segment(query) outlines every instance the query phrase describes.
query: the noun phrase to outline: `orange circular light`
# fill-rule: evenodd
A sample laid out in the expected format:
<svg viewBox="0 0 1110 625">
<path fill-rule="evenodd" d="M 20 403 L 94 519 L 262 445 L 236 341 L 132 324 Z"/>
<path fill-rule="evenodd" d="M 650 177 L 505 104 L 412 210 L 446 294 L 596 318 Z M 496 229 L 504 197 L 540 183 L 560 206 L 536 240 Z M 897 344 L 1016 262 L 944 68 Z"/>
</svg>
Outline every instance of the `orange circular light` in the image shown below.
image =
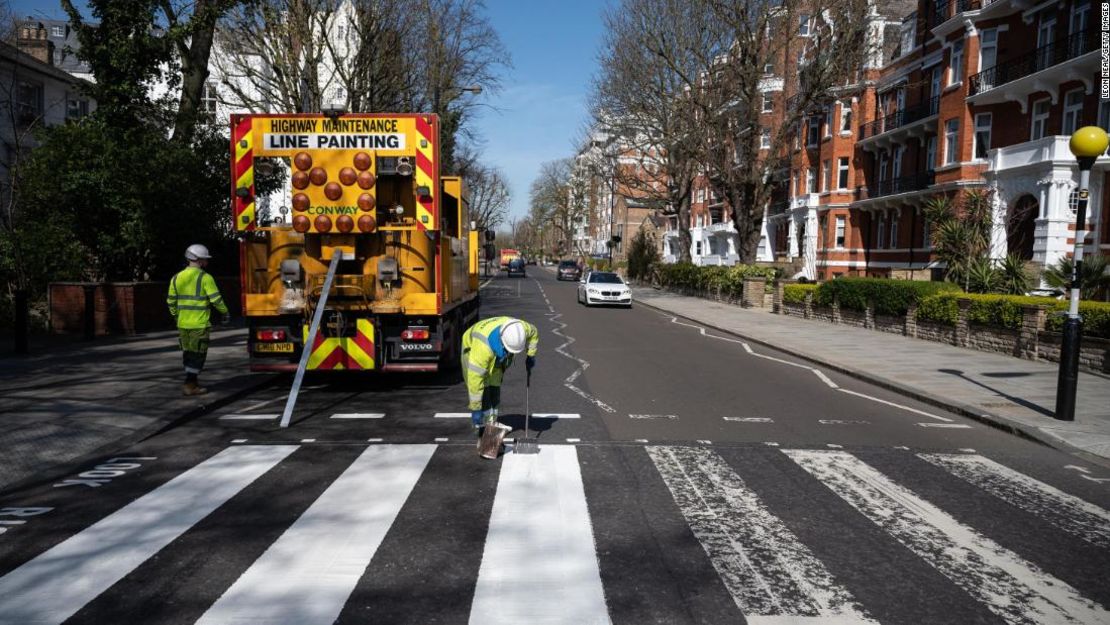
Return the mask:
<svg viewBox="0 0 1110 625">
<path fill-rule="evenodd" d="M 376 228 L 376 221 L 374 217 L 370 215 L 361 215 L 358 220 L 358 227 L 360 231 L 368 233 L 373 232 Z"/>
<path fill-rule="evenodd" d="M 292 185 L 294 188 L 302 190 L 308 187 L 310 181 L 309 180 L 309 175 L 302 171 L 297 171 L 292 176 Z"/>
<path fill-rule="evenodd" d="M 319 232 L 330 232 L 332 228 L 332 221 L 327 215 L 320 215 L 315 218 L 314 223 L 315 229 Z"/>
<path fill-rule="evenodd" d="M 299 211 L 304 211 L 308 209 L 311 203 L 309 198 L 306 194 L 298 193 L 292 197 L 292 202 L 294 210 Z"/>
<path fill-rule="evenodd" d="M 372 158 L 367 153 L 359 152 L 354 156 L 353 163 L 355 167 L 360 171 L 364 171 L 369 169 L 372 163 Z"/>
<path fill-rule="evenodd" d="M 336 227 L 339 232 L 344 233 L 348 233 L 352 231 L 355 225 L 354 220 L 348 215 L 342 215 L 336 218 Z"/>
<path fill-rule="evenodd" d="M 292 221 L 293 228 L 296 232 L 303 233 L 307 232 L 310 226 L 310 221 L 308 217 L 303 215 L 295 215 Z"/>
<path fill-rule="evenodd" d="M 355 183 L 357 178 L 357 174 L 353 168 L 345 167 L 339 171 L 339 179 L 342 184 L 346 186 L 349 186 Z"/>
<path fill-rule="evenodd" d="M 323 185 L 327 181 L 328 177 L 327 172 L 323 168 L 317 167 L 310 171 L 309 175 L 311 182 L 315 185 Z"/>
<path fill-rule="evenodd" d="M 324 191 L 325 196 L 330 200 L 335 201 L 341 198 L 343 193 L 342 187 L 338 183 L 330 182 L 325 186 Z"/>
<path fill-rule="evenodd" d="M 364 171 L 358 175 L 357 180 L 358 186 L 363 189 L 370 189 L 375 185 L 376 179 L 373 173 L 368 171 Z"/>
<path fill-rule="evenodd" d="M 370 211 L 374 209 L 376 204 L 375 197 L 368 193 L 363 193 L 358 198 L 357 203 L 360 209 L 364 211 Z"/>
<path fill-rule="evenodd" d="M 311 156 L 305 152 L 299 152 L 294 157 L 294 164 L 300 171 L 308 171 L 311 167 L 313 162 Z"/>
</svg>

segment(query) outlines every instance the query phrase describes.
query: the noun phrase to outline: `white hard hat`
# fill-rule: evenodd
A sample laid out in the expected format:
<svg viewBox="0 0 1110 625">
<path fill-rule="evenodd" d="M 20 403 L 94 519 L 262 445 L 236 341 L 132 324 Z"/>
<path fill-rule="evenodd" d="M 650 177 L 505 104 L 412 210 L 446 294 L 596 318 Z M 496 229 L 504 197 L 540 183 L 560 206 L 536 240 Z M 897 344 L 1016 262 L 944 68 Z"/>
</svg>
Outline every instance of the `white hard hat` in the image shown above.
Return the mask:
<svg viewBox="0 0 1110 625">
<path fill-rule="evenodd" d="M 198 244 L 193 244 L 188 247 L 185 253 L 186 259 L 193 261 L 201 259 L 210 259 L 211 257 L 208 250 L 204 245 Z"/>
<path fill-rule="evenodd" d="M 526 336 L 523 324 L 518 320 L 514 320 L 505 324 L 501 329 L 501 336 L 502 342 L 505 348 L 509 353 L 516 354 L 523 352 L 526 346 Z"/>
</svg>

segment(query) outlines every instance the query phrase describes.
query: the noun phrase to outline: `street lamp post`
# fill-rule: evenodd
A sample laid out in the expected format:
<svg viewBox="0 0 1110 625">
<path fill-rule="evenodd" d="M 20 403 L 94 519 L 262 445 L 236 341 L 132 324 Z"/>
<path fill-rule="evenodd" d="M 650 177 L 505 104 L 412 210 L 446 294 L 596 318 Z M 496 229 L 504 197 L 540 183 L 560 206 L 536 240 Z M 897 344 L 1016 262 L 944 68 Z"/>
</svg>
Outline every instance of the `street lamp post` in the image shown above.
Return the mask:
<svg viewBox="0 0 1110 625">
<path fill-rule="evenodd" d="M 1082 262 L 1089 191 L 1088 191 L 1090 172 L 1098 156 L 1106 152 L 1110 140 L 1103 128 L 1088 126 L 1077 130 L 1070 138 L 1069 147 L 1077 159 L 1080 172 L 1073 258 L 1073 268 L 1068 315 L 1063 327 L 1055 415 L 1056 420 L 1074 421 L 1082 324 L 1079 314 Z"/>
</svg>

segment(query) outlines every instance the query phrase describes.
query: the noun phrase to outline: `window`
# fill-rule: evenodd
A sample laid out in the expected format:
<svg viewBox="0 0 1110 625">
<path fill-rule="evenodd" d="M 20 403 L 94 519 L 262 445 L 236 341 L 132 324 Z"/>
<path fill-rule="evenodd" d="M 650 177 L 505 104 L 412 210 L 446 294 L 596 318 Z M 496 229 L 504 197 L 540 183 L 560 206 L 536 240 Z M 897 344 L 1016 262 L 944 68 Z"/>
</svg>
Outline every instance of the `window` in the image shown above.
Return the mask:
<svg viewBox="0 0 1110 625">
<path fill-rule="evenodd" d="M 882 182 L 888 179 L 889 152 L 885 150 L 881 150 L 878 165 L 879 169 L 878 174 L 878 180 Z"/>
<path fill-rule="evenodd" d="M 898 232 L 899 218 L 897 212 L 891 216 L 889 246 L 892 250 L 898 248 Z"/>
<path fill-rule="evenodd" d="M 88 115 L 88 100 L 73 98 L 67 98 L 67 104 L 66 115 L 67 119 L 78 119 Z"/>
<path fill-rule="evenodd" d="M 852 111 L 849 102 L 842 102 L 841 105 L 840 130 L 841 133 L 851 133 Z"/>
<path fill-rule="evenodd" d="M 763 73 L 766 75 L 770 75 L 774 74 L 774 65 L 771 63 L 765 63 L 764 66 Z"/>
<path fill-rule="evenodd" d="M 959 127 L 959 119 L 951 119 L 946 121 L 945 128 L 945 145 L 944 164 L 947 165 L 957 162 L 958 151 L 957 146 Z"/>
<path fill-rule="evenodd" d="M 700 240 L 695 242 L 695 255 L 700 256 L 702 255 L 702 240 L 701 242 Z"/>
<path fill-rule="evenodd" d="M 1043 138 L 1047 133 L 1048 120 L 1050 107 L 1050 101 L 1046 98 L 1033 103 L 1031 120 L 1030 140 L 1037 140 Z"/>
<path fill-rule="evenodd" d="M 926 171 L 934 171 L 936 164 L 937 136 L 931 135 L 927 137 L 926 146 L 926 150 L 925 161 Z"/>
<path fill-rule="evenodd" d="M 1066 93 L 1064 99 L 1062 135 L 1070 135 L 1076 131 L 1081 125 L 1083 102 L 1083 89 L 1076 89 Z"/>
<path fill-rule="evenodd" d="M 762 101 L 761 112 L 765 113 L 769 113 L 773 112 L 773 96 L 767 93 L 763 93 L 761 97 Z"/>
<path fill-rule="evenodd" d="M 975 159 L 987 159 L 990 148 L 991 140 L 992 113 L 981 113 L 975 115 L 975 121 L 974 144 L 973 151 Z"/>
<path fill-rule="evenodd" d="M 827 191 L 831 190 L 831 175 L 830 160 L 827 159 L 822 162 L 822 191 Z"/>
<path fill-rule="evenodd" d="M 808 118 L 807 139 L 807 147 L 815 147 L 818 145 L 821 121 L 819 116 L 814 115 Z"/>
<path fill-rule="evenodd" d="M 1090 0 L 1076 0 L 1073 5 L 1069 29 L 1069 34 L 1073 35 L 1087 30 L 1089 22 L 1090 8 Z"/>
<path fill-rule="evenodd" d="M 846 239 L 845 222 L 845 217 L 837 215 L 835 223 L 835 248 L 844 248 Z"/>
<path fill-rule="evenodd" d="M 811 32 L 811 22 L 809 14 L 802 14 L 799 18 L 799 36 L 809 36 Z"/>
<path fill-rule="evenodd" d="M 979 71 L 981 72 L 994 67 L 997 60 L 997 41 L 998 31 L 995 29 L 987 29 L 980 31 L 980 54 Z"/>
<path fill-rule="evenodd" d="M 842 157 L 838 159 L 837 186 L 838 189 L 847 189 L 849 181 L 848 177 L 849 175 L 849 157 Z"/>
<path fill-rule="evenodd" d="M 806 169 L 806 184 L 805 193 L 816 193 L 817 177 L 817 170 L 812 167 Z"/>
<path fill-rule="evenodd" d="M 923 247 L 927 248 L 931 248 L 931 239 L 930 224 L 927 217 L 923 216 L 922 225 L 922 243 Z"/>
<path fill-rule="evenodd" d="M 904 146 L 899 145 L 894 148 L 893 155 L 893 165 L 891 178 L 896 179 L 901 177 L 902 173 L 902 164 L 903 160 Z"/>
<path fill-rule="evenodd" d="M 886 218 L 885 214 L 880 214 L 876 231 L 877 238 L 876 245 L 876 249 L 882 249 L 886 247 Z"/>
<path fill-rule="evenodd" d="M 1078 189 L 1072 189 L 1069 194 L 1068 205 L 1072 215 L 1074 215 L 1078 212 L 1079 198 L 1079 193 Z"/>
<path fill-rule="evenodd" d="M 213 114 L 217 112 L 218 96 L 217 85 L 213 82 L 206 82 L 202 91 L 200 105 L 200 111 Z"/>
<path fill-rule="evenodd" d="M 1037 53 L 1034 59 L 1034 66 L 1033 71 L 1038 71 L 1046 68 L 1055 63 L 1055 55 L 1051 46 L 1055 43 L 1056 33 L 1056 18 L 1054 14 L 1042 11 L 1039 25 L 1037 33 Z"/>
<path fill-rule="evenodd" d="M 28 124 L 37 120 L 43 113 L 43 88 L 41 84 L 20 80 L 16 86 L 16 99 L 15 106 L 19 123 Z"/>
<path fill-rule="evenodd" d="M 51 27 L 51 36 L 58 38 L 65 38 L 65 26 L 56 25 Z"/>
<path fill-rule="evenodd" d="M 771 146 L 771 133 L 770 128 L 764 126 L 761 130 L 760 145 L 761 149 L 769 149 Z"/>
<path fill-rule="evenodd" d="M 953 43 L 951 47 L 949 69 L 949 79 L 948 83 L 950 86 L 961 82 L 963 75 L 963 59 L 964 43 L 962 39 Z"/>
<path fill-rule="evenodd" d="M 832 130 L 833 110 L 833 106 L 830 104 L 825 107 L 822 122 L 824 126 L 824 137 L 831 137 Z"/>
</svg>

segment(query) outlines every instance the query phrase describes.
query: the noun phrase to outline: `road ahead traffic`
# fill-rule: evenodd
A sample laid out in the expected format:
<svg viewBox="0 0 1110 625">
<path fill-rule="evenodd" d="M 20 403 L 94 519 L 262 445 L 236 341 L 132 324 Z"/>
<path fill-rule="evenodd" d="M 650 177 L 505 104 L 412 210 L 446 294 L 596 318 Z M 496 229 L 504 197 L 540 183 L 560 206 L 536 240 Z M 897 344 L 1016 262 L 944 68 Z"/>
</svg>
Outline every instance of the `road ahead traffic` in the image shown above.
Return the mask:
<svg viewBox="0 0 1110 625">
<path fill-rule="evenodd" d="M 0 496 L 0 549 L 0 623 L 667 623 L 1110 623 L 1110 480 L 1110 472 L 1051 449 L 638 304 L 630 308 L 587 308 L 576 302 L 576 282 L 557 282 L 550 270 L 530 267 L 525 278 L 495 276 L 482 289 L 482 316 L 509 314 L 532 321 L 541 331 L 540 354 L 528 396 L 541 453 L 480 459 L 468 424 L 465 389 L 456 377 L 310 377 L 288 430 L 276 426 L 288 380 L 87 466 L 75 466 L 71 476 Z M 522 366 L 506 376 L 502 418 L 520 438 L 526 399 Z"/>
</svg>

